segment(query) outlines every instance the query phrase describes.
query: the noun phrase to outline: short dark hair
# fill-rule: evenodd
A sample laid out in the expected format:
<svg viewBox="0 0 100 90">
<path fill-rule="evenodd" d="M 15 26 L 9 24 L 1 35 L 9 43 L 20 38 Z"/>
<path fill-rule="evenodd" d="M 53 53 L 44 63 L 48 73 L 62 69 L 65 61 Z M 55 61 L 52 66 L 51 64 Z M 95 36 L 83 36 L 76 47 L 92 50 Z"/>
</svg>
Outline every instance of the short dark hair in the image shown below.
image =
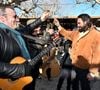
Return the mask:
<svg viewBox="0 0 100 90">
<path fill-rule="evenodd" d="M 88 21 L 86 20 L 90 21 L 91 19 L 91 17 L 87 14 L 81 14 L 77 17 L 80 18 L 84 21 Z"/>
<path fill-rule="evenodd" d="M 77 17 L 80 18 L 83 20 L 83 21 L 87 23 L 88 27 L 91 27 L 92 23 L 91 17 L 87 14 L 81 14 Z"/>
</svg>

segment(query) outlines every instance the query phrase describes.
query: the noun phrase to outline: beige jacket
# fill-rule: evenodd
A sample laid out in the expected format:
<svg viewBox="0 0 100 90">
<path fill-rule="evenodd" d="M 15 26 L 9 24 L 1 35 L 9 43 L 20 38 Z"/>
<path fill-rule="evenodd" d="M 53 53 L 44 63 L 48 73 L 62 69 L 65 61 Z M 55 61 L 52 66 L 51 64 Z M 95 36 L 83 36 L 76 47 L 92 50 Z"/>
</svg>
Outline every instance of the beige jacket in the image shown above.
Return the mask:
<svg viewBox="0 0 100 90">
<path fill-rule="evenodd" d="M 97 31 L 95 27 L 91 27 L 87 32 L 83 33 L 79 33 L 79 31 L 77 30 L 69 31 L 63 28 L 59 31 L 60 34 L 66 38 L 71 40 L 72 41 L 72 45 L 71 54 L 72 64 L 79 68 L 84 69 L 90 69 L 88 70 L 92 73 L 97 73 L 100 68 L 100 32 L 98 29 Z"/>
</svg>

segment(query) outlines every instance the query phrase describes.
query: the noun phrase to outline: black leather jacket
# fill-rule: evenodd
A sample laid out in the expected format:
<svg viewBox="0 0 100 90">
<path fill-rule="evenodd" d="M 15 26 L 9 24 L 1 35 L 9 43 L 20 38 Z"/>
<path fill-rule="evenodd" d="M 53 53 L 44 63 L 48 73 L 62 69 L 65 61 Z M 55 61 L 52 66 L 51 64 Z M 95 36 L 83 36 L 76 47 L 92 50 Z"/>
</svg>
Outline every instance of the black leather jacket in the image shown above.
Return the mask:
<svg viewBox="0 0 100 90">
<path fill-rule="evenodd" d="M 28 25 L 25 26 L 25 27 L 17 29 L 18 32 L 25 34 L 32 34 L 33 30 L 42 23 L 43 23 L 39 17 L 38 19 L 37 19 L 33 22 Z"/>
<path fill-rule="evenodd" d="M 65 40 L 63 44 L 64 44 L 64 54 L 62 58 L 60 63 L 61 63 L 62 68 L 64 68 L 71 69 L 72 67 L 70 56 L 69 52 L 69 48 L 71 48 L 71 43 L 73 43 L 69 40 Z"/>
<path fill-rule="evenodd" d="M 31 69 L 29 65 L 26 65 L 26 63 L 24 64 L 19 64 L 21 65 L 15 64 L 12 65 L 10 64 L 9 63 L 12 58 L 13 60 L 14 56 L 13 55 L 9 58 L 9 57 L 5 59 L 9 59 L 10 59 L 9 61 L 9 62 L 5 63 L 6 60 L 4 62 L 3 58 L 1 58 L 0 58 L 0 76 L 2 78 L 10 78 L 8 77 L 13 78 L 18 78 L 22 76 L 28 75 L 31 73 L 29 73 Z M 34 28 L 42 23 L 41 19 L 37 19 L 36 21 L 28 25 L 22 29 L 20 30 L 21 29 L 17 30 L 22 33 L 28 33 L 33 32 L 31 31 L 35 29 Z M 2 33 L 0 33 L 0 51 L 1 52 L 1 50 L 4 50 L 6 48 L 2 48 L 2 43 L 4 43 L 4 41 L 2 41 Z M 9 50 L 6 50 L 5 53 L 7 54 L 8 53 L 9 54 L 10 53 Z M 2 57 L 3 54 L 4 53 L 0 53 L 0 56 L 1 57 Z M 6 43 L 5 47 L 6 45 L 9 46 L 9 42 L 7 43 Z M 17 50 L 16 49 L 15 47 L 14 50 L 16 50 L 14 53 L 16 53 Z M 17 54 L 15 56 L 19 55 L 21 54 Z M 4 32 L 3 29 L 2 32 Z"/>
</svg>

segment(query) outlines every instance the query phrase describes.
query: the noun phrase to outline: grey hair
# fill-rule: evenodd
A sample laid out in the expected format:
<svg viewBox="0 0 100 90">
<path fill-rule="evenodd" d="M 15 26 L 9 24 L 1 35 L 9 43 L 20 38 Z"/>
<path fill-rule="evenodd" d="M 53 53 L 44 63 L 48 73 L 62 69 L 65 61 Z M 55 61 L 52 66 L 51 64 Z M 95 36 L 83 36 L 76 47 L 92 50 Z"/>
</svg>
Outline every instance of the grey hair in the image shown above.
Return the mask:
<svg viewBox="0 0 100 90">
<path fill-rule="evenodd" d="M 10 5 L 6 5 L 0 4 L 0 16 L 6 15 L 5 14 L 5 10 L 6 8 L 10 8 L 14 10 L 14 7 Z"/>
</svg>

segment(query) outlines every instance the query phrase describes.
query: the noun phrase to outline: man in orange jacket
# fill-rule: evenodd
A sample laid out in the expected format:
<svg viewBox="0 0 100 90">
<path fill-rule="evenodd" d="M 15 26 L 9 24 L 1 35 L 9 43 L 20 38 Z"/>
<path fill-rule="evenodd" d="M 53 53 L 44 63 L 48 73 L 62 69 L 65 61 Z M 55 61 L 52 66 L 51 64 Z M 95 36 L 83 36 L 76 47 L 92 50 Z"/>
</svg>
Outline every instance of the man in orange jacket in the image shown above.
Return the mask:
<svg viewBox="0 0 100 90">
<path fill-rule="evenodd" d="M 99 83 L 100 85 L 100 80 L 96 80 L 100 78 L 100 54 L 99 56 L 100 52 L 100 39 L 99 41 L 100 35 L 100 31 L 96 29 L 96 28 L 93 24 L 91 20 L 91 17 L 87 14 L 82 14 L 78 16 L 77 21 L 77 28 L 74 30 L 70 31 L 65 29 L 61 26 L 59 22 L 55 17 L 54 22 L 54 23 L 58 28 L 60 34 L 66 38 L 72 41 L 72 48 L 70 54 L 71 60 L 72 58 L 72 63 L 77 74 L 76 78 L 73 82 L 73 86 L 76 86 L 72 88 L 75 90 L 79 90 L 79 80 L 81 85 L 82 90 L 90 90 L 90 83 L 92 82 L 93 87 L 91 87 L 91 90 L 93 89 L 94 90 L 99 90 L 100 86 Z M 94 81 L 95 77 L 96 79 L 94 83 Z M 94 84 L 95 82 L 95 86 Z"/>
</svg>

